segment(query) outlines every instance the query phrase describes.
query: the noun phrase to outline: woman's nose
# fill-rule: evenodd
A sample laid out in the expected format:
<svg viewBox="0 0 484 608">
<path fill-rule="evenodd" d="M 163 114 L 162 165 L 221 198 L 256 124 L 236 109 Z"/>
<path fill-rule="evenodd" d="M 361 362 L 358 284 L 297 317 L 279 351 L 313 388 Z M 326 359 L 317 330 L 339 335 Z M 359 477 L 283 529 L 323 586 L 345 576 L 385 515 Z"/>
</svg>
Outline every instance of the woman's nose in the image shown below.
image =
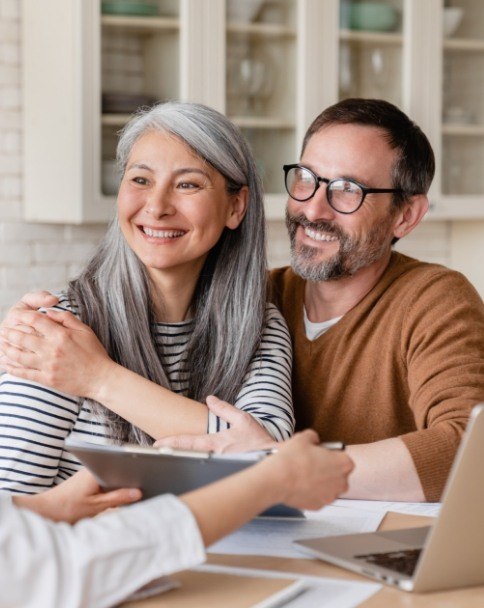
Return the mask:
<svg viewBox="0 0 484 608">
<path fill-rule="evenodd" d="M 169 192 L 167 188 L 160 188 L 150 192 L 147 199 L 144 211 L 153 218 L 158 219 L 167 215 L 174 215 L 176 210 Z"/>
</svg>

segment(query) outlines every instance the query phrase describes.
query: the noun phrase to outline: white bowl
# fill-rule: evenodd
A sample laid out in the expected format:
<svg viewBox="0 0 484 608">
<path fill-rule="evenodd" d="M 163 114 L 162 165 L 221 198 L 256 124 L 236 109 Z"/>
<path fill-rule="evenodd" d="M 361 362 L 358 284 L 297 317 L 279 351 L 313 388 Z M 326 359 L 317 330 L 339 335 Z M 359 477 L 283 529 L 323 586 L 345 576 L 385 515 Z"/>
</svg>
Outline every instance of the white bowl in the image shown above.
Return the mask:
<svg viewBox="0 0 484 608">
<path fill-rule="evenodd" d="M 227 7 L 227 20 L 230 22 L 237 22 L 248 23 L 254 20 L 259 12 L 264 1 L 265 0 L 228 0 Z"/>
<path fill-rule="evenodd" d="M 443 13 L 443 33 L 445 37 L 453 35 L 459 26 L 462 20 L 463 14 L 463 8 L 459 7 L 445 7 Z"/>
</svg>

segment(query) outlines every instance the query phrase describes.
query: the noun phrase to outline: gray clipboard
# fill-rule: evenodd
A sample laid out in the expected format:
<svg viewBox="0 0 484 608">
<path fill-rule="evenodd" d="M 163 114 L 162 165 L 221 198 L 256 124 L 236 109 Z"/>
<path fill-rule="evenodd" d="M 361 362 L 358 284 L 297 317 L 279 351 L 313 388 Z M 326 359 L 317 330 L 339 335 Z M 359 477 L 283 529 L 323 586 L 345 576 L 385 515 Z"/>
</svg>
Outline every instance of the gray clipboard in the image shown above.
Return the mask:
<svg viewBox="0 0 484 608">
<path fill-rule="evenodd" d="M 143 490 L 143 500 L 166 493 L 178 495 L 188 492 L 243 470 L 265 457 L 263 452 L 250 455 L 219 455 L 203 452 L 179 451 L 138 446 L 129 444 L 119 445 L 102 445 L 90 443 L 67 437 L 65 447 L 81 461 L 93 474 L 103 489 L 129 488 L 134 487 Z M 275 517 L 304 517 L 302 511 L 279 503 L 266 511 L 261 515 Z"/>
</svg>

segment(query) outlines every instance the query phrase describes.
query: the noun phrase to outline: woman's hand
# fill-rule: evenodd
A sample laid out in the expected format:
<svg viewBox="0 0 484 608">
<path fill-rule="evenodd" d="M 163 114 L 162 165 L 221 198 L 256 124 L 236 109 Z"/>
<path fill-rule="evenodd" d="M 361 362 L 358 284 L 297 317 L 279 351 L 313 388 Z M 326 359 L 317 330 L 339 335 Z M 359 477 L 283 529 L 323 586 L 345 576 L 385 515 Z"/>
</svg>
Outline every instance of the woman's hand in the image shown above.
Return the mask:
<svg viewBox="0 0 484 608">
<path fill-rule="evenodd" d="M 214 396 L 209 396 L 206 400 L 207 405 L 211 412 L 230 424 L 230 428 L 216 433 L 197 435 L 191 435 L 187 434 L 165 437 L 155 442 L 155 447 L 170 447 L 174 449 L 202 451 L 218 453 L 240 452 L 267 448 L 278 445 L 274 440 L 253 416 Z"/>
<path fill-rule="evenodd" d="M 1 367 L 7 372 L 22 378 L 40 383 L 66 393 L 95 399 L 100 384 L 115 364 L 109 356 L 93 331 L 69 312 L 49 310 L 45 313 L 17 308 L 15 314 L 16 327 L 5 327 L 5 323 L 0 329 L 0 352 L 3 356 L 1 360 Z"/>
<path fill-rule="evenodd" d="M 74 523 L 79 520 L 88 517 L 92 517 L 107 509 L 133 503 L 141 498 L 141 491 L 137 489 L 120 489 L 107 492 L 103 492 L 93 476 L 87 470 L 83 469 L 57 486 L 39 494 L 26 496 L 15 496 L 14 501 L 17 506 L 30 509 L 47 518 L 56 521 L 65 521 L 69 523 Z"/>
</svg>

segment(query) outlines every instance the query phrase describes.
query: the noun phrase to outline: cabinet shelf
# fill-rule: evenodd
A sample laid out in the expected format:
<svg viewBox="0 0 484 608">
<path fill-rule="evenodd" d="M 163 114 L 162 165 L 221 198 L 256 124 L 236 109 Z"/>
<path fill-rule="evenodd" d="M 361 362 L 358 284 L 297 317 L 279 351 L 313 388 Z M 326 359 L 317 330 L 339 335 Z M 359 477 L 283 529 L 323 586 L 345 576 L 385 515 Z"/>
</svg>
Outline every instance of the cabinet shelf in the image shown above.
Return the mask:
<svg viewBox="0 0 484 608">
<path fill-rule="evenodd" d="M 292 122 L 284 119 L 262 117 L 246 116 L 229 116 L 230 120 L 240 128 L 270 129 L 294 129 L 296 125 Z"/>
<path fill-rule="evenodd" d="M 104 126 L 112 126 L 117 127 L 117 126 L 121 127 L 125 125 L 128 121 L 131 118 L 132 114 L 103 114 L 101 120 L 101 124 Z"/>
<path fill-rule="evenodd" d="M 130 31 L 143 33 L 161 31 L 178 31 L 180 27 L 179 19 L 170 17 L 154 17 L 107 15 L 101 16 L 101 25 L 105 27 L 125 29 Z"/>
<path fill-rule="evenodd" d="M 480 39 L 474 39 L 455 38 L 451 39 L 444 39 L 443 46 L 444 50 L 460 51 L 465 52 L 484 52 L 484 40 Z"/>
<path fill-rule="evenodd" d="M 467 136 L 474 137 L 480 137 L 484 136 L 484 125 L 471 123 L 469 124 L 445 123 L 442 127 L 442 133 L 445 135 Z"/>
<path fill-rule="evenodd" d="M 245 23 L 238 23 L 235 22 L 227 24 L 227 32 L 230 34 L 243 34 L 252 36 L 269 37 L 296 37 L 296 32 L 294 28 L 282 25 L 274 24 L 252 23 L 247 24 Z"/>
<path fill-rule="evenodd" d="M 340 29 L 340 40 L 347 42 L 354 42 L 385 45 L 401 45 L 403 42 L 403 35 L 399 33 L 387 33 L 368 31 L 357 31 L 345 29 Z"/>
</svg>

